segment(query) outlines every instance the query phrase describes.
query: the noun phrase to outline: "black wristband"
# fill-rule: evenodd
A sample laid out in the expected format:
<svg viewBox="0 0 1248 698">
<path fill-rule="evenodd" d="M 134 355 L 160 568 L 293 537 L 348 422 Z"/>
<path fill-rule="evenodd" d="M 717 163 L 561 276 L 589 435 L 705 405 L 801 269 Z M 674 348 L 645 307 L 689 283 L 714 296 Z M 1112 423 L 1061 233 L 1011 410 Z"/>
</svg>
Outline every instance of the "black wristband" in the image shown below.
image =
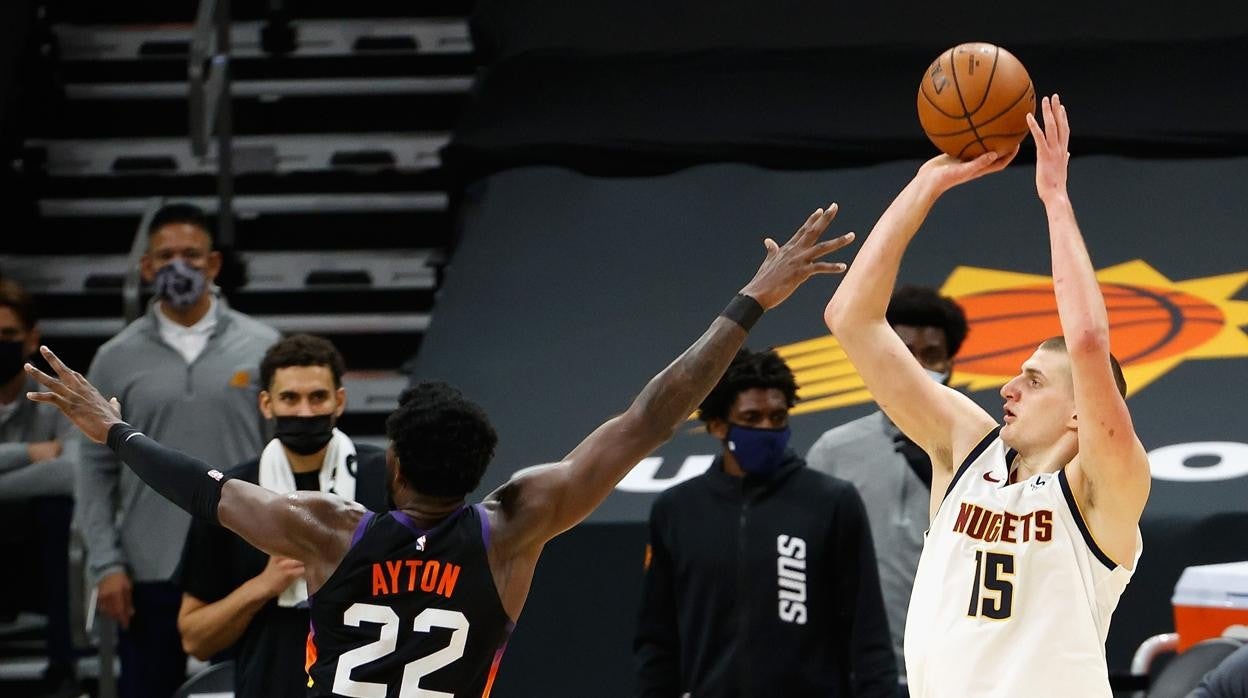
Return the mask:
<svg viewBox="0 0 1248 698">
<path fill-rule="evenodd" d="M 738 293 L 723 310 L 720 315 L 738 324 L 748 332 L 764 314 L 764 308 L 753 298 L 747 295 Z"/>
</svg>

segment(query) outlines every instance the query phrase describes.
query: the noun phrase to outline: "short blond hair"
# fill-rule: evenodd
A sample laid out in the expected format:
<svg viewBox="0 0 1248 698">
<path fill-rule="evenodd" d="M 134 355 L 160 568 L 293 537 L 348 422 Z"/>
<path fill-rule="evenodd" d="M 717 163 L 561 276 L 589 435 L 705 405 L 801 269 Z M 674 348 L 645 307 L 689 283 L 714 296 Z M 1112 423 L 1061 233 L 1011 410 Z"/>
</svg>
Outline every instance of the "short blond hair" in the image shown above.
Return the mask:
<svg viewBox="0 0 1248 698">
<path fill-rule="evenodd" d="M 1127 384 L 1120 363 L 1115 356 L 1110 352 L 1109 356 L 1111 368 L 1117 388 L 1121 396 L 1126 397 L 1127 393 Z M 1043 349 L 1060 351 L 1064 353 L 1068 353 L 1068 348 L 1064 336 L 1056 336 L 1045 340 L 1039 345 L 1038 349 Z"/>
</svg>

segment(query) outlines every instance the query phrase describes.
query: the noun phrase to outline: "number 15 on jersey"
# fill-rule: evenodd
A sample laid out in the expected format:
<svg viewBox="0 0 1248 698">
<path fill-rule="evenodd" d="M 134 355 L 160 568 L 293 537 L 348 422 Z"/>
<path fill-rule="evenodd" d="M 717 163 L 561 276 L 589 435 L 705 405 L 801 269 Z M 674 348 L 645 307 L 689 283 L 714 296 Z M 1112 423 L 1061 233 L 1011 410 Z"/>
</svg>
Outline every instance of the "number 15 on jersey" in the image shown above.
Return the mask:
<svg viewBox="0 0 1248 698">
<path fill-rule="evenodd" d="M 1011 617 L 1012 611 L 1015 560 L 1013 554 L 990 552 L 975 550 L 975 569 L 967 615 L 971 617 L 983 617 L 995 620 L 1006 620 Z"/>
</svg>

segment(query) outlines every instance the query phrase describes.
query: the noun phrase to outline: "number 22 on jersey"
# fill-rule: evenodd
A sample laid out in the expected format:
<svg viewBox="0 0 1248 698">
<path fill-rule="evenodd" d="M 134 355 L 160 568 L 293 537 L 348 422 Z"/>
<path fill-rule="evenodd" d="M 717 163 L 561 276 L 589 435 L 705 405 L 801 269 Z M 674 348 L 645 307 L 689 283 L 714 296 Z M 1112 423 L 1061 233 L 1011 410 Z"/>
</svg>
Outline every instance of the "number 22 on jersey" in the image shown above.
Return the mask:
<svg viewBox="0 0 1248 698">
<path fill-rule="evenodd" d="M 387 684 L 353 680 L 350 675 L 357 667 L 378 660 L 396 650 L 400 619 L 393 609 L 382 605 L 355 603 L 344 613 L 344 623 L 357 628 L 364 622 L 381 624 L 380 634 L 376 641 L 343 653 L 339 659 L 334 678 L 333 693 L 352 698 L 385 698 L 388 689 Z M 469 622 L 462 612 L 427 607 L 414 620 L 412 629 L 416 632 L 428 632 L 434 627 L 452 630 L 449 644 L 443 648 L 407 664 L 404 669 L 400 685 L 399 698 L 454 698 L 453 694 L 422 688 L 419 682 L 426 676 L 449 665 L 462 657 L 466 646 Z"/>
</svg>

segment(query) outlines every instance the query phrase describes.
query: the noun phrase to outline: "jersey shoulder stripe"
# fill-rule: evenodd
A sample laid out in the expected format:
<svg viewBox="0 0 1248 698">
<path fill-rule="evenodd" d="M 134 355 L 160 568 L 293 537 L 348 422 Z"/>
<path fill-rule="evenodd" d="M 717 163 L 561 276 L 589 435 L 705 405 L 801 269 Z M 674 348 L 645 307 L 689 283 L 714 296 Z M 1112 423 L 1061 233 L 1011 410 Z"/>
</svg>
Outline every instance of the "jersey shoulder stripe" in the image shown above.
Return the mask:
<svg viewBox="0 0 1248 698">
<path fill-rule="evenodd" d="M 977 444 L 967 456 L 956 471 L 947 488 L 942 499 L 942 503 L 950 495 L 960 479 L 969 468 L 997 438 L 1001 428 L 1000 424 L 985 435 L 981 441 Z"/>
<path fill-rule="evenodd" d="M 472 505 L 476 512 L 480 521 L 481 537 L 484 548 L 488 551 L 491 537 L 491 532 L 489 515 L 488 511 L 482 503 Z"/>
<path fill-rule="evenodd" d="M 376 515 L 374 511 L 366 511 L 363 515 L 354 532 L 349 547 L 353 549 L 368 529 L 370 529 L 375 521 Z"/>
<path fill-rule="evenodd" d="M 1083 516 L 1075 499 L 1064 468 L 1058 471 L 1058 479 L 1062 493 L 1075 523 L 1089 549 L 1097 559 L 1111 571 L 1115 570 L 1118 566 L 1098 545 L 1087 526 Z"/>
</svg>

